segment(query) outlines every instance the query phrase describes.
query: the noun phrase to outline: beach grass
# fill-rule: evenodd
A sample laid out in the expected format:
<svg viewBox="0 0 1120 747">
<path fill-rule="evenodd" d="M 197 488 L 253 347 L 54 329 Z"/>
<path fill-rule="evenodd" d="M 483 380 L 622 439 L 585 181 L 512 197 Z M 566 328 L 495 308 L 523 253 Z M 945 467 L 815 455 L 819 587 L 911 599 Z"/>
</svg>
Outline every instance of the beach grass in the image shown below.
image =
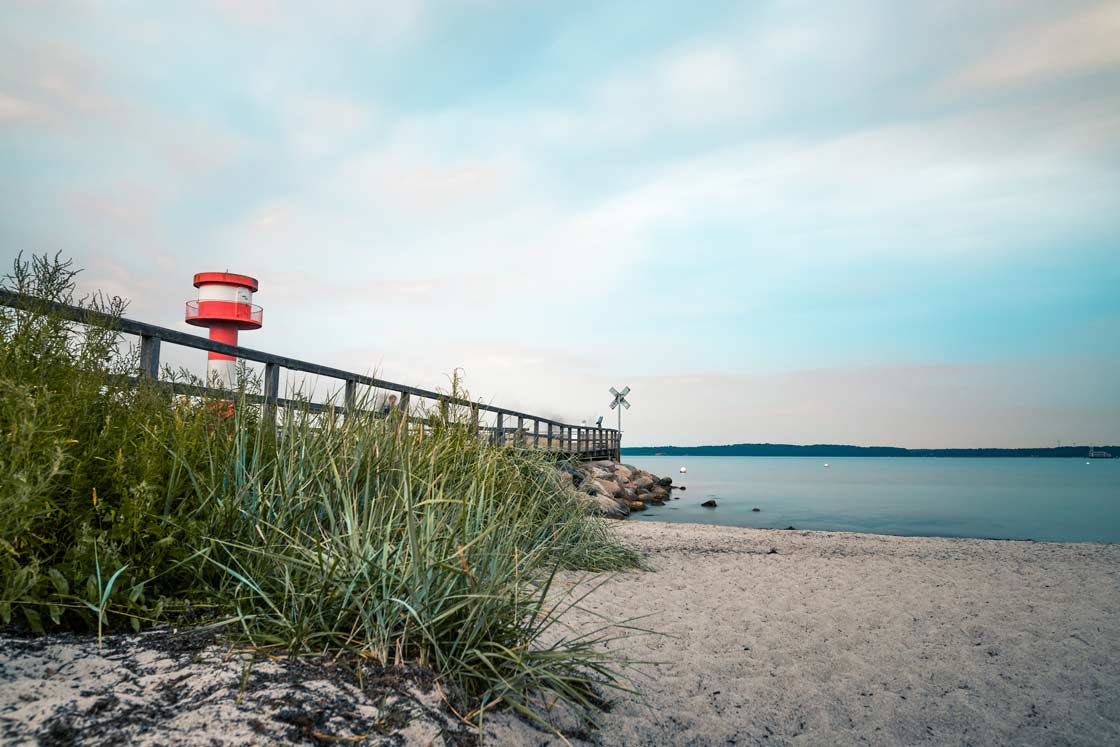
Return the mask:
<svg viewBox="0 0 1120 747">
<path fill-rule="evenodd" d="M 362 656 L 386 665 L 416 663 L 434 671 L 451 704 L 476 723 L 487 709 L 506 704 L 531 715 L 533 694 L 548 692 L 590 714 L 601 704 L 599 689 L 622 686 L 618 661 L 605 656 L 591 638 L 570 638 L 553 629 L 562 610 L 552 584 L 559 569 L 619 570 L 637 567 L 639 560 L 561 484 L 545 454 L 491 444 L 477 437 L 471 412 L 446 402 L 411 417 L 314 412 L 309 402 L 281 409 L 275 423 L 244 398 L 256 385 L 248 375 L 223 399 L 178 396 L 147 382 L 133 387 L 121 378 L 135 371 L 136 355 L 113 331 L 82 327 L 39 310 L 21 311 L 0 309 L 0 554 L 0 624 L 21 623 L 37 633 L 53 628 L 99 630 L 185 620 L 229 621 L 231 630 L 254 645 L 289 652 Z M 119 317 L 125 302 L 100 295 L 74 300 L 75 272 L 68 262 L 44 256 L 17 259 L 3 286 L 41 299 L 85 305 Z"/>
</svg>

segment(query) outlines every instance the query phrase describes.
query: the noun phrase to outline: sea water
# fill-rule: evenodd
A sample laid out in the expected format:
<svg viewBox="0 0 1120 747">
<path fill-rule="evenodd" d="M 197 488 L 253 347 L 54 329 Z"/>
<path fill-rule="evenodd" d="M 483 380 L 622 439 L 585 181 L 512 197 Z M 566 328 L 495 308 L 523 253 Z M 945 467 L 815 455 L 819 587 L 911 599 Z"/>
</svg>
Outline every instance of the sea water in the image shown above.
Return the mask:
<svg viewBox="0 0 1120 747">
<path fill-rule="evenodd" d="M 1098 460 L 1045 458 L 892 458 L 711 457 L 699 456 L 626 457 L 622 460 L 687 487 L 685 491 L 672 491 L 677 499 L 632 515 L 632 519 L 764 528 L 830 530 L 899 535 L 1018 539 L 1083 542 L 1120 542 L 1120 459 Z M 714 498 L 719 507 L 706 509 L 699 504 Z M 687 474 L 678 473 L 681 466 L 687 467 Z"/>
</svg>

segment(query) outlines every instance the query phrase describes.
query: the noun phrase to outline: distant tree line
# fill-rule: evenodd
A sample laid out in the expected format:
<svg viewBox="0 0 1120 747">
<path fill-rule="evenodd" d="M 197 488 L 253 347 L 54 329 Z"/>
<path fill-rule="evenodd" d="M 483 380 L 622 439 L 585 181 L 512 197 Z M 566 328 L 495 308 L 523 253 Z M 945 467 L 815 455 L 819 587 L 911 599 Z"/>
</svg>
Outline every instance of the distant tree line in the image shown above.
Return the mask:
<svg viewBox="0 0 1120 747">
<path fill-rule="evenodd" d="M 837 457 L 851 456 L 874 457 L 1042 457 L 1086 458 L 1090 450 L 1089 446 L 1071 446 L 1009 449 L 1000 448 L 909 449 L 900 447 L 843 445 L 829 444 L 801 445 L 764 443 L 758 444 L 738 444 L 695 446 L 659 446 L 622 448 L 622 454 L 633 456 L 668 455 Z M 1120 445 L 1095 446 L 1093 450 L 1108 452 L 1114 457 L 1120 456 Z"/>
</svg>

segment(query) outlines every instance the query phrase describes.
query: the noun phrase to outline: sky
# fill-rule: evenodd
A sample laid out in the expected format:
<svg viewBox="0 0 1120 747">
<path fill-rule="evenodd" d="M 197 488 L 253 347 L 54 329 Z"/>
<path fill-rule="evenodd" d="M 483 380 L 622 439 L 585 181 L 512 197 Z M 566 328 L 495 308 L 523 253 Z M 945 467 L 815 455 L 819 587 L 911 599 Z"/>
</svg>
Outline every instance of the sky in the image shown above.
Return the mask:
<svg viewBox="0 0 1120 747">
<path fill-rule="evenodd" d="M 130 298 L 129 317 L 180 329 L 195 272 L 225 270 L 258 277 L 265 326 L 241 338 L 252 347 L 427 388 L 444 388 L 457 368 L 478 400 L 574 422 L 609 415 L 610 386 L 633 388 L 623 424 L 626 445 L 770 442 L 953 447 L 1120 443 L 1120 13 L 1120 3 L 988 0 L 800 2 L 519 2 L 492 0 L 298 3 L 270 0 L 153 3 L 7 0 L 0 8 L 0 260 L 7 267 L 18 252 L 61 252 L 83 268 L 82 285 Z M 202 355 L 180 349 L 169 359 L 203 370 Z"/>
</svg>

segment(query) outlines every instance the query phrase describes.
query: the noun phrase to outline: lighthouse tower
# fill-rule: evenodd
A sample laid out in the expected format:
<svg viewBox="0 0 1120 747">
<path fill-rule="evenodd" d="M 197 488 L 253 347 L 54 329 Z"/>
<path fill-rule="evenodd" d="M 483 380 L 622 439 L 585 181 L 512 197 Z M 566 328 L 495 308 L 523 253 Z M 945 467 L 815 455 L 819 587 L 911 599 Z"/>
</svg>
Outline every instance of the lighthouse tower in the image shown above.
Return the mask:
<svg viewBox="0 0 1120 747">
<path fill-rule="evenodd" d="M 253 277 L 225 272 L 203 272 L 195 275 L 193 284 L 198 290 L 198 299 L 186 302 L 185 320 L 188 324 L 210 328 L 209 339 L 237 346 L 239 331 L 256 329 L 262 326 L 262 308 L 251 303 L 253 294 L 258 288 L 258 281 Z M 232 356 L 209 351 L 208 358 L 207 380 L 209 384 L 231 389 L 236 382 L 236 359 Z"/>
</svg>

